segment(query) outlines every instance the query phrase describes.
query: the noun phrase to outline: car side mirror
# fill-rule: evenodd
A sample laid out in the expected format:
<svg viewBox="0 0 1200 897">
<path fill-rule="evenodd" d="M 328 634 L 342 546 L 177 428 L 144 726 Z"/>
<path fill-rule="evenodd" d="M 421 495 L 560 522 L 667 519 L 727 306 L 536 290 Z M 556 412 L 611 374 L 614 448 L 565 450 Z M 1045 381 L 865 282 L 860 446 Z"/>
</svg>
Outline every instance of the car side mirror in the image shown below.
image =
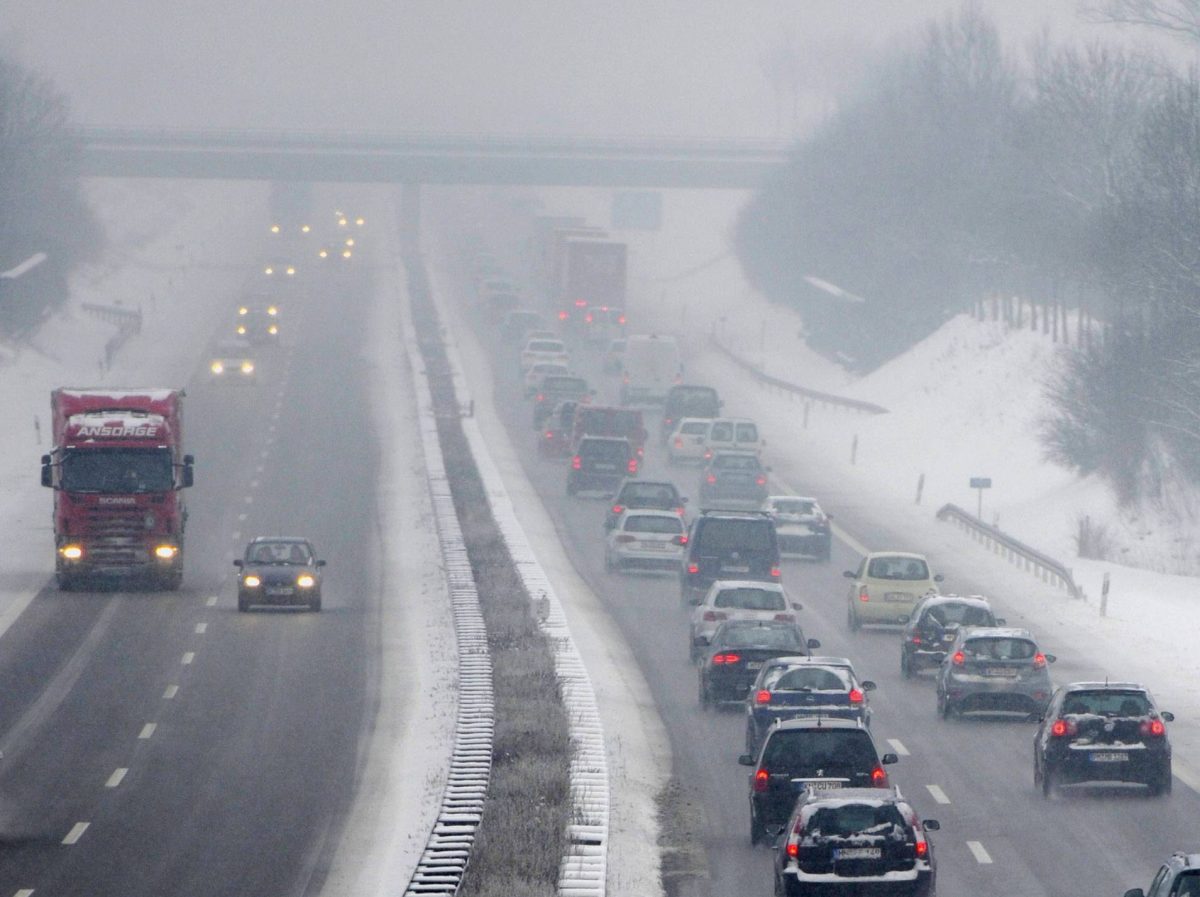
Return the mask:
<svg viewBox="0 0 1200 897">
<path fill-rule="evenodd" d="M 930 831 L 940 831 L 940 822 L 935 819 L 922 820 L 922 825 L 925 830 Z"/>
<path fill-rule="evenodd" d="M 791 607 L 795 610 L 803 610 L 803 605 L 799 602 L 792 602 Z"/>
<path fill-rule="evenodd" d="M 738 765 L 749 766 L 755 766 L 755 758 L 749 754 L 743 754 L 738 757 Z"/>
<path fill-rule="evenodd" d="M 1055 663 L 1057 659 L 1056 655 L 1050 654 L 1045 654 L 1045 658 L 1048 663 Z"/>
<path fill-rule="evenodd" d="M 842 573 L 843 577 L 849 579 L 855 579 L 855 572 L 847 570 Z"/>
<path fill-rule="evenodd" d="M 689 501 L 688 497 L 681 497 L 680 499 L 680 503 L 684 505 L 688 504 L 688 500 Z"/>
<path fill-rule="evenodd" d="M 1126 891 L 1122 897 L 1145 897 L 1144 891 L 1140 888 L 1135 888 Z"/>
<path fill-rule="evenodd" d="M 697 636 L 693 638 L 693 645 L 697 647 L 701 647 L 708 646 L 710 643 L 708 638 L 704 636 Z"/>
<path fill-rule="evenodd" d="M 1003 618 L 996 618 L 996 624 L 998 627 L 1006 625 L 1006 620 Z"/>
<path fill-rule="evenodd" d="M 881 765 L 890 765 L 898 763 L 898 757 L 896 753 L 889 752 L 884 754 L 881 759 Z"/>
<path fill-rule="evenodd" d="M 326 566 L 326 560 L 322 559 L 320 559 L 316 561 L 316 566 L 318 567 L 322 567 Z"/>
<path fill-rule="evenodd" d="M 944 581 L 944 576 L 940 573 L 933 576 L 933 581 L 939 583 Z"/>
<path fill-rule="evenodd" d="M 870 680 L 865 680 L 860 683 L 862 690 L 868 692 L 876 690 L 877 686 L 875 682 Z"/>
<path fill-rule="evenodd" d="M 816 650 L 820 648 L 821 644 L 819 640 L 814 638 L 809 638 L 806 643 L 808 649 L 812 650 Z"/>
<path fill-rule="evenodd" d="M 242 559 L 236 559 L 232 562 L 234 566 L 240 568 L 244 566 L 244 563 Z"/>
<path fill-rule="evenodd" d="M 1175 720 L 1175 716 L 1172 712 L 1168 711 L 1161 711 L 1159 715 L 1162 720 L 1166 722 L 1172 722 Z"/>
</svg>

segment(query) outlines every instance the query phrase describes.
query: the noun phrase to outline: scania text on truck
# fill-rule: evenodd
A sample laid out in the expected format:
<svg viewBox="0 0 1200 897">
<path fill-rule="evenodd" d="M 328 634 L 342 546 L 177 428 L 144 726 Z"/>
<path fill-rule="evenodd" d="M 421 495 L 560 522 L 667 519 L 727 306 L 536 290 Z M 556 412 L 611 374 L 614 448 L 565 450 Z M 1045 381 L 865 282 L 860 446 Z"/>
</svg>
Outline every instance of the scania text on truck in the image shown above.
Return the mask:
<svg viewBox="0 0 1200 897">
<path fill-rule="evenodd" d="M 184 541 L 187 512 L 182 490 L 193 485 L 193 456 L 182 453 L 182 389 L 95 389 L 61 388 L 52 391 L 51 404 L 54 443 L 50 454 L 42 456 L 41 484 L 54 489 L 54 523 L 57 582 L 64 591 L 97 579 L 136 578 L 165 589 L 177 589 L 182 581 Z"/>
</svg>

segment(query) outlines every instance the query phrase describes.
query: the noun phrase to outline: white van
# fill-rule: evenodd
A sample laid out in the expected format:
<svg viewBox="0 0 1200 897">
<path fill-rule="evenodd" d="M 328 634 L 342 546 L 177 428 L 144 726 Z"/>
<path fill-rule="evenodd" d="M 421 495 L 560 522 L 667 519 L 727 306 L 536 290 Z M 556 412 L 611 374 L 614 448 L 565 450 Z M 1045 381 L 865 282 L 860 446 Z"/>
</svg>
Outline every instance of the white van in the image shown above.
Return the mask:
<svg viewBox="0 0 1200 897">
<path fill-rule="evenodd" d="M 672 386 L 682 382 L 683 369 L 678 346 L 674 337 L 656 334 L 646 335 L 634 335 L 627 338 L 623 364 L 621 395 L 621 404 L 656 404 L 665 402 L 667 394 Z"/>
<path fill-rule="evenodd" d="M 711 459 L 716 451 L 751 451 L 760 456 L 765 443 L 754 420 L 743 418 L 715 418 L 709 422 L 709 427 L 705 436 L 705 459 Z"/>
</svg>

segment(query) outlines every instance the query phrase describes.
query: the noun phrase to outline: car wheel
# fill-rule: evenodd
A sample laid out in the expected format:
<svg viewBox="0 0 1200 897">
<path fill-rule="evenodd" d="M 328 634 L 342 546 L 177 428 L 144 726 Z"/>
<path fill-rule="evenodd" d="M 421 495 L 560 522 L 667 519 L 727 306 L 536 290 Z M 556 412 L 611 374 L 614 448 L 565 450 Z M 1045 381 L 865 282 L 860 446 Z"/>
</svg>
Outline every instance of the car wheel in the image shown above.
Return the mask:
<svg viewBox="0 0 1200 897">
<path fill-rule="evenodd" d="M 319 593 L 310 599 L 308 606 L 309 612 L 320 612 L 322 607 L 322 599 Z"/>
<path fill-rule="evenodd" d="M 938 694 L 938 710 L 943 720 L 949 720 L 955 712 L 953 704 L 948 697 L 941 693 Z"/>
<path fill-rule="evenodd" d="M 75 576 L 64 571 L 59 571 L 56 575 L 56 581 L 59 590 L 64 592 L 75 591 L 78 587 L 78 578 Z"/>
<path fill-rule="evenodd" d="M 1041 779 L 1041 786 L 1043 797 L 1050 798 L 1054 793 L 1056 784 L 1054 775 L 1050 766 L 1043 765 Z"/>
<path fill-rule="evenodd" d="M 913 672 L 910 659 L 907 651 L 902 650 L 900 661 L 900 672 L 905 679 L 911 679 L 913 675 Z"/>
<path fill-rule="evenodd" d="M 861 623 L 852 605 L 848 607 L 847 614 L 847 621 L 849 629 L 853 632 L 860 631 Z"/>
<path fill-rule="evenodd" d="M 566 487 L 566 492 L 568 496 L 573 496 L 577 493 L 577 488 L 575 483 L 572 479 L 568 479 Z"/>
<path fill-rule="evenodd" d="M 752 847 L 756 846 L 766 838 L 765 826 L 760 823 L 756 816 L 752 812 L 750 824 L 750 842 Z"/>
<path fill-rule="evenodd" d="M 241 594 L 239 594 L 237 603 L 239 612 L 248 612 L 250 609 L 250 603 L 247 597 Z"/>
<path fill-rule="evenodd" d="M 1164 769 L 1160 770 L 1158 776 L 1150 784 L 1149 788 L 1151 796 L 1165 796 L 1170 794 L 1172 790 L 1172 772 L 1169 762 Z"/>
<path fill-rule="evenodd" d="M 712 706 L 712 701 L 711 692 L 704 681 L 703 676 L 699 676 L 698 696 L 699 704 L 703 710 L 710 710 Z"/>
<path fill-rule="evenodd" d="M 610 553 L 606 551 L 604 560 L 605 570 L 608 574 L 614 572 L 614 565 Z"/>
<path fill-rule="evenodd" d="M 757 747 L 754 726 L 748 722 L 746 729 L 745 738 L 746 753 L 755 757 Z"/>
</svg>

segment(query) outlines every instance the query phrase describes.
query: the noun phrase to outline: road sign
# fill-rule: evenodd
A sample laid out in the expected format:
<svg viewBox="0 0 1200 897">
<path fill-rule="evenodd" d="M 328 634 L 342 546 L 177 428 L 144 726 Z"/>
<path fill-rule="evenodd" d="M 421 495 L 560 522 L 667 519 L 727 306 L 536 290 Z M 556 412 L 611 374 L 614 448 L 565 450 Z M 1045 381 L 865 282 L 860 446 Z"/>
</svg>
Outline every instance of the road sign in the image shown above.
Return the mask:
<svg viewBox="0 0 1200 897">
<path fill-rule="evenodd" d="M 970 488 L 977 489 L 984 489 L 993 487 L 991 478 L 985 477 L 972 477 L 970 480 Z"/>
</svg>

